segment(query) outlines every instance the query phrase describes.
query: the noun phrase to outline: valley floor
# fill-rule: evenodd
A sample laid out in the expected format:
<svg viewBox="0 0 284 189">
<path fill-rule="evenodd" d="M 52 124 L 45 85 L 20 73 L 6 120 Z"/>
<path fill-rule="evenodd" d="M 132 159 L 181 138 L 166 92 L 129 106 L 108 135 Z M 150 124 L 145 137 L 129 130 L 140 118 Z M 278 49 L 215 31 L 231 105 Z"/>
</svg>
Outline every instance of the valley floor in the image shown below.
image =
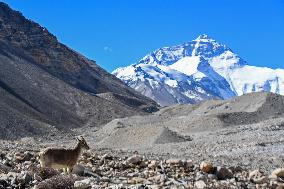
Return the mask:
<svg viewBox="0 0 284 189">
<path fill-rule="evenodd" d="M 56 136 L 45 141 L 37 141 L 32 138 L 24 138 L 18 141 L 1 141 L 0 166 L 0 188 L 24 187 L 29 188 L 36 186 L 40 188 L 66 188 L 75 184 L 80 188 L 88 187 L 99 188 L 147 188 L 201 188 L 274 188 L 282 186 L 282 175 L 284 170 L 280 169 L 279 177 L 270 174 L 275 169 L 283 167 L 284 118 L 278 118 L 255 124 L 238 126 L 191 134 L 191 138 L 181 137 L 176 133 L 159 128 L 147 133 L 148 137 L 152 137 L 159 142 L 154 144 L 149 140 L 144 141 L 138 133 L 132 133 L 134 137 L 140 138 L 141 145 L 134 144 L 138 141 L 133 140 L 133 145 L 126 145 L 131 142 L 131 137 L 115 146 L 107 137 L 98 142 L 100 130 L 86 136 L 86 140 L 90 143 L 91 148 L 90 152 L 85 152 L 80 159 L 79 173 L 67 176 L 55 170 L 47 169 L 41 172 L 36 157 L 40 149 L 49 146 L 71 146 L 76 141 Z M 214 167 L 208 174 L 200 169 L 201 161 L 212 162 Z M 160 137 L 167 137 L 171 142 Z M 126 135 L 130 131 L 124 130 Z M 113 140 L 117 139 L 111 135 Z"/>
<path fill-rule="evenodd" d="M 75 186 L 79 188 L 209 188 L 283 188 L 284 182 L 284 145 L 284 101 L 282 96 L 268 93 L 256 93 L 238 97 L 225 101 L 208 101 L 195 105 L 180 105 L 164 108 L 157 112 L 146 116 L 138 116 L 116 119 L 98 128 L 89 126 L 74 130 L 70 133 L 47 136 L 41 139 L 25 138 L 15 141 L 0 141 L 0 188 L 33 188 L 66 188 Z M 69 147 L 75 143 L 74 136 L 83 134 L 91 149 L 80 157 L 79 164 L 72 175 L 63 175 L 59 171 L 48 169 L 40 170 L 39 163 L 36 157 L 40 149 L 51 146 L 58 146 Z"/>
</svg>

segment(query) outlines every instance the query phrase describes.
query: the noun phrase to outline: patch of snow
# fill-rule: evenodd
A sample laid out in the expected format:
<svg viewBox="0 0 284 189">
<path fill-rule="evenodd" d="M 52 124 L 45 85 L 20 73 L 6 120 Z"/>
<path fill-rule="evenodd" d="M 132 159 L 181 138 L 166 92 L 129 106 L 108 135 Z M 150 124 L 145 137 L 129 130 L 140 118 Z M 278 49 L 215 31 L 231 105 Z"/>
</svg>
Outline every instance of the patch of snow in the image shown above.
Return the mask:
<svg viewBox="0 0 284 189">
<path fill-rule="evenodd" d="M 185 57 L 179 60 L 175 63 L 169 66 L 169 67 L 187 75 L 192 75 L 198 72 L 198 68 L 200 61 L 200 56 L 194 56 L 190 57 Z"/>
</svg>

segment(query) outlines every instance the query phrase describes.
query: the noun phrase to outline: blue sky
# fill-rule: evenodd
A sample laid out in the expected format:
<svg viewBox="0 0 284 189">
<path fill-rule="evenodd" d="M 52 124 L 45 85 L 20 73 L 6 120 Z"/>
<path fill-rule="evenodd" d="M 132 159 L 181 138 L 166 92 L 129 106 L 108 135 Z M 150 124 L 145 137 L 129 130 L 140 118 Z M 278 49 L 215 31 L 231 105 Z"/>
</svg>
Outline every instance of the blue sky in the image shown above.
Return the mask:
<svg viewBox="0 0 284 189">
<path fill-rule="evenodd" d="M 46 28 L 52 33 L 63 43 L 67 45 L 91 59 L 96 60 L 99 65 L 109 71 L 121 66 L 125 66 L 134 63 L 148 53 L 160 47 L 175 45 L 194 39 L 200 34 L 206 33 L 213 38 L 229 46 L 233 51 L 237 53 L 251 65 L 271 67 L 274 68 L 284 68 L 284 63 L 283 59 L 284 51 L 284 0 L 183 0 L 3 0 L 13 8 L 23 13 L 26 17 L 39 23 Z"/>
</svg>

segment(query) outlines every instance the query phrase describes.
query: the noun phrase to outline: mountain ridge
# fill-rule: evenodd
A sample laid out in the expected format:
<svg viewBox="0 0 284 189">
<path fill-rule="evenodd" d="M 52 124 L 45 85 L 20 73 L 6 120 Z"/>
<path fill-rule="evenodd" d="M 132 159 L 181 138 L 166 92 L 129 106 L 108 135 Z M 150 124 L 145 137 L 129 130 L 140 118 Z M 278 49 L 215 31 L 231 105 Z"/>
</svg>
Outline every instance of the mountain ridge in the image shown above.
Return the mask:
<svg viewBox="0 0 284 189">
<path fill-rule="evenodd" d="M 92 61 L 61 43 L 45 28 L 36 23 L 25 18 L 20 12 L 12 10 L 6 3 L 0 3 L 0 112 L 0 138 L 8 139 L 12 139 L 30 136 L 42 136 L 56 134 L 61 132 L 68 133 L 72 133 L 72 129 L 80 127 L 96 127 L 106 123 L 116 118 L 121 117 L 145 114 L 157 110 L 157 104 L 152 100 L 136 92 L 114 76 L 108 73 Z M 102 94 L 107 93 L 112 94 L 112 99 L 108 99 Z"/>
</svg>

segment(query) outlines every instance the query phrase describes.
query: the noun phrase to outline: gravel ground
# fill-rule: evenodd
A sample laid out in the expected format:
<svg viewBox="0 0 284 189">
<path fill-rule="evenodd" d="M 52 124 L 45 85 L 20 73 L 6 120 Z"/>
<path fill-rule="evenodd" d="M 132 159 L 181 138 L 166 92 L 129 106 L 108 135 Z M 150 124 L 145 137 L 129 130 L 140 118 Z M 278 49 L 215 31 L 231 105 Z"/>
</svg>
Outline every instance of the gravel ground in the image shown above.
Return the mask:
<svg viewBox="0 0 284 189">
<path fill-rule="evenodd" d="M 20 141 L 2 141 L 1 145 L 0 160 L 0 189 L 19 188 L 48 189 L 64 189 L 68 188 L 83 189 L 116 188 L 155 189 L 163 188 L 202 189 L 245 189 L 262 188 L 279 189 L 283 188 L 283 181 L 284 169 L 275 169 L 270 172 L 257 169 L 251 171 L 239 166 L 232 166 L 219 165 L 206 160 L 199 163 L 194 163 L 191 159 L 167 158 L 152 154 L 150 155 L 145 155 L 134 152 L 113 151 L 108 149 L 85 151 L 80 157 L 78 163 L 74 168 L 72 174 L 66 175 L 60 170 L 56 170 L 49 168 L 41 169 L 37 159 L 38 149 L 45 147 L 31 138 L 26 138 Z M 52 144 L 46 144 L 47 147 Z"/>
</svg>

